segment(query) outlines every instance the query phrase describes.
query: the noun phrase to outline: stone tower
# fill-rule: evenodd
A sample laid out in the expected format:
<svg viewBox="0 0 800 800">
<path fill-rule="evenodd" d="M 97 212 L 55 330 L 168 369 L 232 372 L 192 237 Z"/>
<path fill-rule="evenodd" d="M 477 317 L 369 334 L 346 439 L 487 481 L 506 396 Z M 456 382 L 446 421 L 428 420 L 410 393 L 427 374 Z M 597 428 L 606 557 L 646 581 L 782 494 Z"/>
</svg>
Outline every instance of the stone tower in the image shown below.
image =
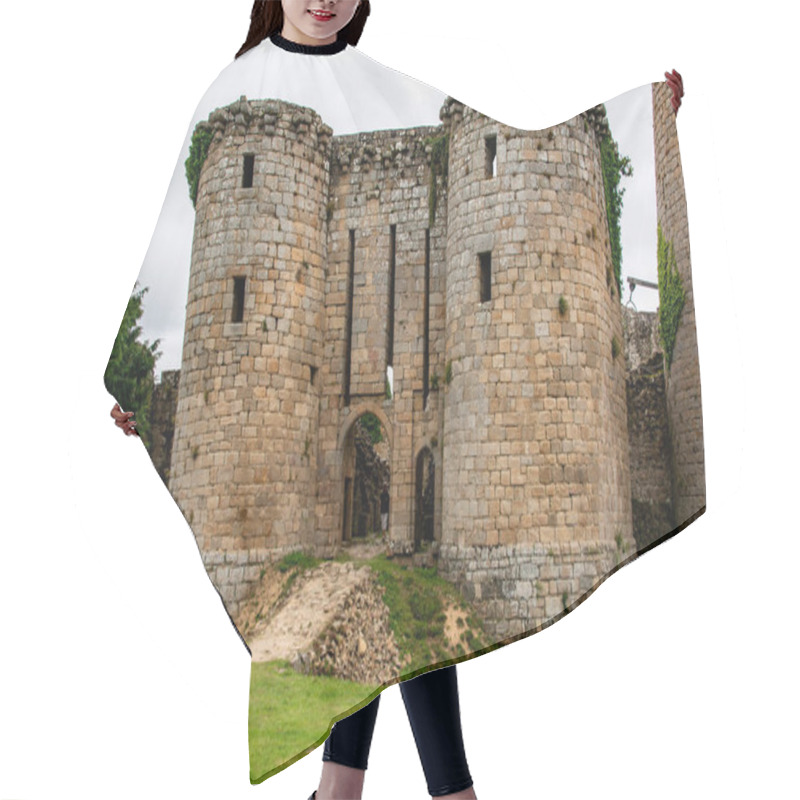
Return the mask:
<svg viewBox="0 0 800 800">
<path fill-rule="evenodd" d="M 496 634 L 515 634 L 530 628 L 530 619 L 549 617 L 566 608 L 616 562 L 616 550 L 631 550 L 633 543 L 626 407 L 626 376 L 620 306 L 613 277 L 597 127 L 607 125 L 604 113 L 583 114 L 545 131 L 526 131 L 506 126 L 450 98 L 441 111 L 450 147 L 447 208 L 447 359 L 452 365 L 444 412 L 443 497 L 440 567 L 499 620 Z"/>
<path fill-rule="evenodd" d="M 309 537 L 315 523 L 318 399 L 313 383 L 322 360 L 326 250 L 326 208 L 329 181 L 328 156 L 332 131 L 312 110 L 273 101 L 251 103 L 244 99 L 214 112 L 204 124 L 213 134 L 199 183 L 170 486 L 170 490 L 192 526 L 214 582 L 236 584 L 236 594 L 245 594 L 242 571 L 268 559 L 270 551 L 288 549 Z M 236 575 L 215 572 L 238 569 Z"/>
<path fill-rule="evenodd" d="M 676 264 L 685 292 L 685 299 L 677 328 L 671 367 L 665 371 L 667 408 L 672 462 L 672 493 L 676 521 L 681 529 L 706 508 L 702 409 L 694 299 L 688 229 L 688 215 L 675 116 L 670 103 L 671 91 L 665 81 L 652 84 L 657 205 L 658 221 L 667 240 L 674 242 Z"/>
</svg>

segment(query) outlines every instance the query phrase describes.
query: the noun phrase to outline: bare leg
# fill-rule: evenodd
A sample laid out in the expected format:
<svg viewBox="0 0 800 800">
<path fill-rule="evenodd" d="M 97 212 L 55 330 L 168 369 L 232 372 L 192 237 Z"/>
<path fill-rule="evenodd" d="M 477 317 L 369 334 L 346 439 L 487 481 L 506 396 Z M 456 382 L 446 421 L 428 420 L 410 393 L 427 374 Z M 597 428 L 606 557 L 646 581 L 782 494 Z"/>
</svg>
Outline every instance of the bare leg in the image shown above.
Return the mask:
<svg viewBox="0 0 800 800">
<path fill-rule="evenodd" d="M 315 800 L 361 800 L 365 775 L 365 771 L 328 761 L 323 763 L 322 773 Z"/>
<path fill-rule="evenodd" d="M 335 723 L 323 750 L 323 768 L 319 787 L 314 800 L 360 800 L 362 792 L 368 760 L 380 699 L 380 694 L 369 703 L 351 715 Z"/>
</svg>

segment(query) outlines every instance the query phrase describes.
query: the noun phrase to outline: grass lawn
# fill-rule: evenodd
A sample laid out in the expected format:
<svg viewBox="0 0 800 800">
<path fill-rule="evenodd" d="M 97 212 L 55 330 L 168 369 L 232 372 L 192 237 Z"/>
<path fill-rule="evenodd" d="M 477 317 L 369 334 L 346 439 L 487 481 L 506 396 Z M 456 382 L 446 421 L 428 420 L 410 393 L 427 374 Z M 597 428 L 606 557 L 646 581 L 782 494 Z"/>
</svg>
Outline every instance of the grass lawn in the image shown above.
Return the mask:
<svg viewBox="0 0 800 800">
<path fill-rule="evenodd" d="M 341 717 L 368 703 L 377 693 L 378 686 L 361 684 L 330 677 L 307 676 L 296 673 L 286 661 L 275 661 L 264 663 L 252 662 L 251 670 L 249 721 L 250 780 L 252 784 L 259 783 L 293 763 L 321 744 L 327 738 L 333 717 Z"/>
</svg>

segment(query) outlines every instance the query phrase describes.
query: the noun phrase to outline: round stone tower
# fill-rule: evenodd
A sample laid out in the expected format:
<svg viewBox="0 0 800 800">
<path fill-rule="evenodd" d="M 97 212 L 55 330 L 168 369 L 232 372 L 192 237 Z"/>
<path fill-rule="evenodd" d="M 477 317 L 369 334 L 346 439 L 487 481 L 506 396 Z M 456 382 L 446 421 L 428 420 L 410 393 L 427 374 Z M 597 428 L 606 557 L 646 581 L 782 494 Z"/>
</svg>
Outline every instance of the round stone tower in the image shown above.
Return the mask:
<svg viewBox="0 0 800 800">
<path fill-rule="evenodd" d="M 322 355 L 329 154 L 332 130 L 310 109 L 277 100 L 249 101 L 245 98 L 212 113 L 199 127 L 211 140 L 199 181 L 180 382 L 169 488 L 194 531 L 209 574 L 233 613 L 239 600 L 246 596 L 265 559 L 295 547 L 313 532 L 318 401 L 315 377 Z"/>
<path fill-rule="evenodd" d="M 526 131 L 504 125 L 449 97 L 440 114 L 449 136 L 447 241 L 446 346 L 449 380 L 445 394 L 442 531 L 440 569 L 481 605 L 495 635 L 526 632 L 573 605 L 633 548 L 622 324 L 608 234 L 599 140 L 607 123 L 600 109 L 544 131 Z"/>
</svg>

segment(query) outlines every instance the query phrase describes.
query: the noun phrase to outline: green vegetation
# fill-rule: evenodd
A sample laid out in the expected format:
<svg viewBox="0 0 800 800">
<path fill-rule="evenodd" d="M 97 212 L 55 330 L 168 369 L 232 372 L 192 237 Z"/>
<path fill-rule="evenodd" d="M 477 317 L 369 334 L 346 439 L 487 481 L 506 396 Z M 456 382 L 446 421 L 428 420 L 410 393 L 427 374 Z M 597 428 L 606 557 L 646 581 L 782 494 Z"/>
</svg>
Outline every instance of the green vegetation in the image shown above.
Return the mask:
<svg viewBox="0 0 800 800">
<path fill-rule="evenodd" d="M 366 562 L 377 574 L 378 579 L 384 590 L 384 600 L 390 612 L 390 625 L 405 663 L 402 672 L 404 676 L 435 663 L 445 662 L 455 657 L 442 646 L 446 640 L 444 630 L 445 616 L 444 609 L 448 600 L 462 607 L 463 602 L 456 588 L 438 575 L 434 568 L 407 567 L 380 555 Z M 485 635 L 478 619 L 465 610 L 466 628 L 461 634 L 462 652 L 478 650 L 486 646 Z"/>
<path fill-rule="evenodd" d="M 613 335 L 611 345 L 612 358 L 615 359 L 618 357 L 621 351 L 621 346 L 618 337 L 615 335 Z"/>
<path fill-rule="evenodd" d="M 298 568 L 302 571 L 316 567 L 321 563 L 321 560 L 308 555 L 302 551 L 295 551 L 286 555 L 276 564 L 276 568 L 281 572 L 286 572 L 292 569 Z"/>
<path fill-rule="evenodd" d="M 275 565 L 277 570 L 282 573 L 291 571 L 282 588 L 279 598 L 280 601 L 288 595 L 295 580 L 305 571 L 314 568 L 320 564 L 321 560 L 308 555 L 302 551 L 295 551 L 286 555 Z"/>
<path fill-rule="evenodd" d="M 625 189 L 619 187 L 621 176 L 631 176 L 633 172 L 629 157 L 620 157 L 617 143 L 609 132 L 604 135 L 600 135 L 599 139 L 604 185 L 605 201 L 614 271 L 619 298 L 622 299 L 622 275 L 621 271 L 622 259 L 621 228 L 620 223 Z"/>
<path fill-rule="evenodd" d="M 369 433 L 371 441 L 373 445 L 383 441 L 382 425 L 378 417 L 374 414 L 370 412 L 365 412 L 359 419 L 359 424 Z"/>
<path fill-rule="evenodd" d="M 193 206 L 196 207 L 196 202 L 200 176 L 213 136 L 213 132 L 206 124 L 201 122 L 194 129 L 190 146 L 189 156 L 185 162 L 185 170 L 188 183 L 190 196 Z"/>
<path fill-rule="evenodd" d="M 296 673 L 286 661 L 275 661 L 266 663 L 252 662 L 249 716 L 249 745 L 251 764 L 251 782 L 258 783 L 293 763 L 318 746 L 327 738 L 334 715 L 344 717 L 364 706 L 377 695 L 379 687 L 351 682 L 328 677 L 307 676 Z M 344 715 L 342 709 L 349 709 Z"/>
<path fill-rule="evenodd" d="M 559 298 L 558 305 L 559 314 L 561 317 L 565 317 L 568 311 L 568 304 L 566 299 L 562 294 Z"/>
<path fill-rule="evenodd" d="M 448 386 L 452 381 L 453 377 L 452 366 L 452 359 L 447 362 L 445 373 L 445 382 Z"/>
<path fill-rule="evenodd" d="M 685 291 L 675 260 L 673 242 L 664 238 L 660 224 L 658 228 L 657 255 L 659 303 L 659 335 L 668 370 L 671 366 L 675 341 L 681 313 L 685 302 Z"/>
<path fill-rule="evenodd" d="M 150 447 L 150 427 L 149 414 L 154 384 L 154 372 L 155 364 L 160 354 L 157 350 L 160 340 L 151 342 L 140 340 L 141 327 L 137 324 L 143 313 L 143 296 L 148 290 L 147 286 L 137 290 L 137 283 L 127 305 L 111 354 L 104 377 L 104 382 L 107 390 L 119 403 L 124 411 L 131 411 L 135 412 L 136 428 L 146 447 Z"/>
<path fill-rule="evenodd" d="M 426 138 L 425 143 L 431 146 L 430 177 L 428 201 L 429 199 L 429 228 L 434 225 L 437 202 L 437 177 L 448 175 L 449 151 L 449 137 L 446 133 L 439 136 Z"/>
</svg>

